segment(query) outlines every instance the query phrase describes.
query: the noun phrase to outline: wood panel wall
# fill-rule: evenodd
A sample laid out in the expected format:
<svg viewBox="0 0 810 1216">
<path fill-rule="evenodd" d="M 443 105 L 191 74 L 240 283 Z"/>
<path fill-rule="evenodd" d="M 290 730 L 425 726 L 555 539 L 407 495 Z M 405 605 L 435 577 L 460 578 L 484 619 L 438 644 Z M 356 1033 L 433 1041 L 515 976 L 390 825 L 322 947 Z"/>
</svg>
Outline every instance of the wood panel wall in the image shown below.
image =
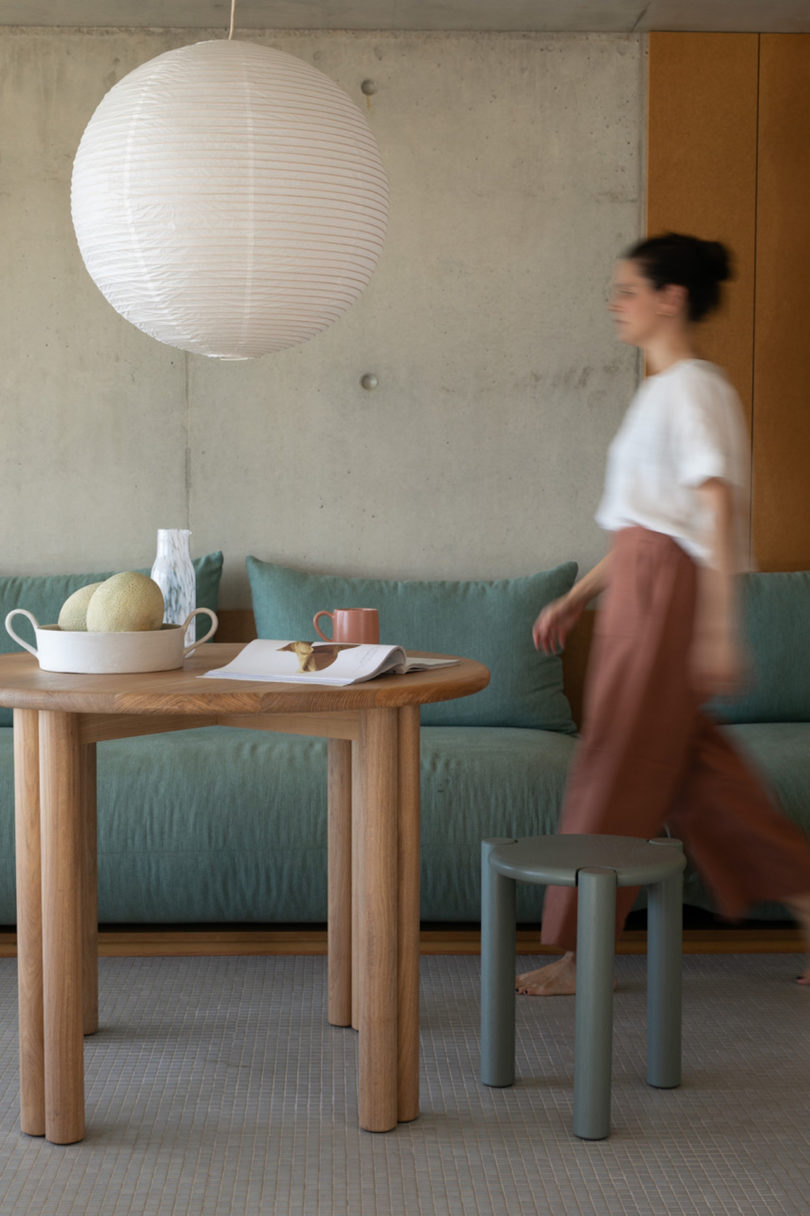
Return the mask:
<svg viewBox="0 0 810 1216">
<path fill-rule="evenodd" d="M 754 351 L 753 522 L 756 550 L 762 569 L 810 569 L 810 35 L 761 35 L 760 50 L 755 347 Z"/>
<path fill-rule="evenodd" d="M 647 231 L 651 234 L 671 229 L 725 242 L 733 251 L 737 276 L 727 292 L 723 310 L 707 321 L 701 334 L 707 356 L 726 368 L 750 416 L 753 391 L 753 355 L 757 154 L 758 35 L 754 34 L 652 34 L 649 51 Z"/>
<path fill-rule="evenodd" d="M 647 231 L 653 233 L 670 228 L 724 241 L 733 251 L 738 276 L 728 287 L 724 309 L 703 327 L 701 353 L 724 367 L 738 390 L 749 418 L 752 450 L 752 545 L 761 569 L 810 569 L 810 180 L 810 35 L 655 34 L 649 40 Z"/>
</svg>

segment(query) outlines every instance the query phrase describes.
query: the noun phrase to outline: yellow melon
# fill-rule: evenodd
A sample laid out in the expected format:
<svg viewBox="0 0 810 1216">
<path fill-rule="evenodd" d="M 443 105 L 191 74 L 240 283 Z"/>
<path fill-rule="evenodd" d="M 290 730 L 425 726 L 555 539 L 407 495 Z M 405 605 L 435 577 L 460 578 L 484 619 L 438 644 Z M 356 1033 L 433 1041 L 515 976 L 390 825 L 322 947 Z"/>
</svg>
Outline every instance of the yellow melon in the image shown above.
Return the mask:
<svg viewBox="0 0 810 1216">
<path fill-rule="evenodd" d="M 79 589 L 70 596 L 61 607 L 58 617 L 58 625 L 61 630 L 74 631 L 87 631 L 86 615 L 89 601 L 96 589 L 102 585 L 100 582 L 95 582 Z"/>
<path fill-rule="evenodd" d="M 152 630 L 159 629 L 163 621 L 164 605 L 163 595 L 158 585 L 150 578 L 138 572 L 123 572 L 112 576 L 100 585 L 91 596 L 87 608 L 87 630 L 95 632 L 123 632 Z"/>
</svg>

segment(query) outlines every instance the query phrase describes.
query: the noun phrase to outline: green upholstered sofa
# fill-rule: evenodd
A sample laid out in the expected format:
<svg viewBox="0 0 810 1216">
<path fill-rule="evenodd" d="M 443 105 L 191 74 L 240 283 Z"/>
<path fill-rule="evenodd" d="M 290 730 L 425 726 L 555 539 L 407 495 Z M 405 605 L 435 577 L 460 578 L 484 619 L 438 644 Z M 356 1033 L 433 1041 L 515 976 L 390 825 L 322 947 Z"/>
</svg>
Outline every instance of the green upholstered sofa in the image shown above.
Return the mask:
<svg viewBox="0 0 810 1216">
<path fill-rule="evenodd" d="M 573 750 L 587 642 L 587 622 L 576 634 L 565 661 L 536 654 L 531 644 L 531 623 L 543 603 L 568 589 L 577 572 L 573 562 L 521 579 L 464 582 L 404 582 L 345 578 L 298 571 L 248 558 L 255 624 L 260 637 L 312 637 L 311 618 L 317 608 L 356 605 L 379 607 L 383 639 L 411 648 L 470 655 L 486 663 L 493 675 L 489 688 L 471 697 L 424 708 L 422 734 L 421 918 L 430 924 L 478 920 L 480 840 L 486 836 L 535 834 L 554 831 Z M 108 925 L 320 924 L 326 921 L 326 743 L 318 739 L 218 727 L 98 744 L 99 919 Z M 792 819 L 810 830 L 810 654 L 806 645 L 810 603 L 810 574 L 748 575 L 748 612 L 758 675 L 751 695 L 722 711 Z M 0 732 L 0 925 L 14 924 L 12 732 L 8 713 Z M 0 579 L 0 622 L 12 607 L 28 607 L 45 624 L 72 589 L 103 576 L 83 575 L 46 579 Z M 221 554 L 198 560 L 198 603 L 215 608 Z M 520 920 L 538 921 L 542 893 L 527 887 L 521 890 Z M 712 907 L 696 875 L 688 873 L 685 900 L 699 907 Z M 751 915 L 780 917 L 780 907 L 761 905 Z M 11 639 L 3 638 L 0 649 L 14 649 Z"/>
</svg>

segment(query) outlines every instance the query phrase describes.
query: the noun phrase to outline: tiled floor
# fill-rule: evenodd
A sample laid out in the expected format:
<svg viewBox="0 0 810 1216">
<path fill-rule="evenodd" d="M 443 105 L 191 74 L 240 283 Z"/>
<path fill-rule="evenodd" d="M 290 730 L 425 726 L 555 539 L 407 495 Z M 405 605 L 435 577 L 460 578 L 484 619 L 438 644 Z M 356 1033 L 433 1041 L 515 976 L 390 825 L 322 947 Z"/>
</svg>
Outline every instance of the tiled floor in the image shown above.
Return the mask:
<svg viewBox="0 0 810 1216">
<path fill-rule="evenodd" d="M 88 1135 L 83 1143 L 63 1148 L 20 1135 L 17 1120 L 16 990 L 14 961 L 0 961 L 0 1213 L 4 1216 L 359 1216 L 580 1214 L 584 1216 L 802 1215 L 810 1210 L 810 992 L 792 984 L 800 959 L 791 955 L 693 956 L 685 958 L 684 1085 L 675 1091 L 651 1091 L 644 1082 L 644 958 L 618 958 L 612 1137 L 600 1143 L 584 1143 L 571 1136 L 573 999 L 518 1001 L 519 1082 L 510 1090 L 490 1090 L 477 1083 L 478 959 L 467 957 L 423 958 L 422 1115 L 417 1121 L 386 1135 L 369 1135 L 356 1128 L 355 1035 L 325 1023 L 325 961 L 322 957 L 111 959 L 101 960 L 101 1032 L 86 1043 Z"/>
</svg>

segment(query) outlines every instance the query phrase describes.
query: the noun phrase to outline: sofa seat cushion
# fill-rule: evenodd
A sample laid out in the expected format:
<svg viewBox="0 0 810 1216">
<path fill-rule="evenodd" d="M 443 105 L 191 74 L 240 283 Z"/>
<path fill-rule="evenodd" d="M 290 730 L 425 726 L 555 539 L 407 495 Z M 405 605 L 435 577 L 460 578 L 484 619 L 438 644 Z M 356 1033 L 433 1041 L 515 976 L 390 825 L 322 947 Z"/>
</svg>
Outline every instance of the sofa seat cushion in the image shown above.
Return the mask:
<svg viewBox="0 0 810 1216">
<path fill-rule="evenodd" d="M 730 725 L 725 728 L 759 773 L 785 814 L 797 825 L 810 833 L 810 722 L 751 723 Z"/>
<path fill-rule="evenodd" d="M 326 789 L 326 744 L 321 740 L 220 727 L 208 728 L 98 743 L 98 812 L 99 918 L 102 923 L 202 924 L 220 922 L 325 921 Z M 6 862 L 0 868 L 0 925 L 15 922 L 12 729 L 0 729 L 0 851 Z"/>
<path fill-rule="evenodd" d="M 325 923 L 327 912 L 326 744 L 324 740 L 221 727 L 194 730 L 98 744 L 99 912 L 102 924 Z M 537 835 L 555 831 L 576 740 L 568 735 L 520 728 L 424 727 L 421 734 L 421 916 L 428 923 L 478 922 L 480 903 L 480 842 L 484 837 Z M 728 729 L 773 791 L 780 806 L 792 820 L 810 832 L 810 723 L 746 724 Z M 12 729 L 0 731 L 0 924 L 15 923 Z M 543 889 L 518 884 L 518 920 L 536 924 L 541 914 Z M 685 903 L 711 910 L 712 900 L 691 866 L 685 876 Z M 785 919 L 781 904 L 763 904 L 751 910 L 752 917 Z"/>
<path fill-rule="evenodd" d="M 430 727 L 422 730 L 421 916 L 423 921 L 478 922 L 480 918 L 480 872 L 481 840 L 490 837 L 512 837 L 553 833 L 556 829 L 566 779 L 576 742 L 571 736 L 539 730 L 479 727 Z M 543 890 L 518 884 L 518 921 L 539 921 Z"/>
<path fill-rule="evenodd" d="M 759 773 L 779 809 L 797 826 L 810 836 L 810 722 L 792 722 L 778 722 L 740 724 L 727 727 L 729 733 Z"/>
<path fill-rule="evenodd" d="M 327 917 L 327 842 L 326 745 L 324 740 L 223 727 L 192 730 L 98 744 L 99 917 L 102 923 L 324 923 Z M 431 921 L 478 921 L 480 840 L 485 836 L 553 831 L 574 740 L 569 736 L 525 729 L 428 727 L 422 729 L 422 917 Z M 0 730 L 0 848 L 7 862 L 0 869 L 0 924 L 14 923 L 12 730 Z M 537 919 L 537 897 L 529 891 L 525 899 L 527 919 Z"/>
<path fill-rule="evenodd" d="M 326 920 L 326 742 L 321 739 L 220 727 L 209 727 L 98 745 L 99 831 L 99 921 L 131 923 L 301 922 Z"/>
<path fill-rule="evenodd" d="M 810 722 L 768 722 L 729 725 L 724 728 L 758 773 L 771 793 L 779 810 L 804 831 L 810 835 Z M 691 865 L 685 873 L 684 903 L 713 911 L 713 900 Z M 750 909 L 749 918 L 785 920 L 787 911 L 781 903 L 763 902 Z"/>
</svg>

